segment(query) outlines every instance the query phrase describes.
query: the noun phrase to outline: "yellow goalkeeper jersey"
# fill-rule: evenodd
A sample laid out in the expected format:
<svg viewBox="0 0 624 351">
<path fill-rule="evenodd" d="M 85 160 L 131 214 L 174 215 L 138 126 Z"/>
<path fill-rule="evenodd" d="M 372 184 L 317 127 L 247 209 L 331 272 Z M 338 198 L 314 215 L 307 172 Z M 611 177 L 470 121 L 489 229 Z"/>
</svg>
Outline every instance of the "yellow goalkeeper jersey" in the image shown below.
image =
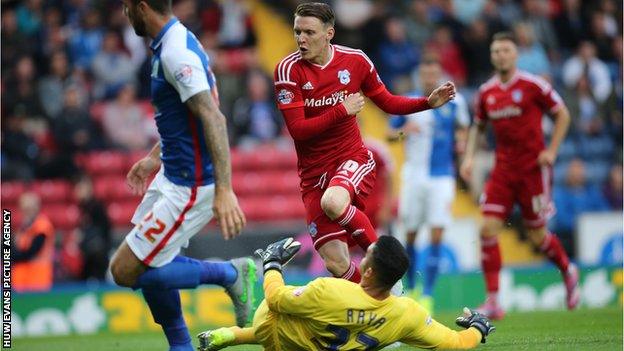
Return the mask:
<svg viewBox="0 0 624 351">
<path fill-rule="evenodd" d="M 319 278 L 302 287 L 285 286 L 281 274 L 275 271 L 269 271 L 265 276 L 264 288 L 266 297 L 254 317 L 255 338 L 268 350 L 376 350 L 398 341 L 425 349 L 442 348 L 455 349 L 476 347 L 481 339 L 481 333 L 473 328 L 461 331 L 454 331 L 436 321 L 416 302 L 406 297 L 390 296 L 383 300 L 374 299 L 363 290 L 359 285 L 343 279 L 331 278 Z"/>
</svg>

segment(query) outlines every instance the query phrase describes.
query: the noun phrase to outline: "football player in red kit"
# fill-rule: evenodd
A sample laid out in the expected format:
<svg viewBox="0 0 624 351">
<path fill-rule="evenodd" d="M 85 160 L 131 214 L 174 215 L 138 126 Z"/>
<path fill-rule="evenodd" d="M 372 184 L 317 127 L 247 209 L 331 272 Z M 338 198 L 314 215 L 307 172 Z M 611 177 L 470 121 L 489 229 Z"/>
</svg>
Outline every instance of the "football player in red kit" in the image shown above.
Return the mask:
<svg viewBox="0 0 624 351">
<path fill-rule="evenodd" d="M 460 170 L 462 177 L 469 181 L 477 139 L 489 121 L 492 125 L 496 141 L 496 157 L 495 166 L 485 187 L 481 207 L 484 219 L 480 234 L 482 263 L 488 296 L 479 311 L 494 319 L 503 318 L 504 312 L 498 301 L 499 275 L 501 267 L 501 258 L 497 235 L 501 230 L 515 203 L 520 205 L 523 218 L 531 242 L 553 262 L 562 273 L 567 292 L 567 307 L 572 310 L 579 303 L 578 270 L 569 260 L 556 235 L 548 232 L 546 222 L 554 210 L 551 199 L 552 168 L 561 142 L 564 138 L 570 122 L 569 112 L 560 97 L 548 82 L 534 75 L 516 69 L 517 47 L 513 36 L 508 33 L 499 33 L 494 36 L 491 46 L 491 60 L 497 74 L 481 86 L 476 98 L 475 120 L 469 134 L 465 157 Z M 555 122 L 550 144 L 546 148 L 542 128 L 542 117 L 544 113 L 550 114 Z"/>
<path fill-rule="evenodd" d="M 411 98 L 392 95 L 381 81 L 371 60 L 361 51 L 329 43 L 334 35 L 334 13 L 329 5 L 322 3 L 303 3 L 298 6 L 294 15 L 294 34 L 298 49 L 277 64 L 274 74 L 277 104 L 282 113 L 289 131 L 294 140 L 297 154 L 302 198 L 306 209 L 308 228 L 315 247 L 323 259 L 326 267 L 333 275 L 356 282 L 360 281 L 360 273 L 357 267 L 350 259 L 347 242 L 350 235 L 364 251 L 377 237 L 370 221 L 363 211 L 363 200 L 371 189 L 375 176 L 375 161 L 363 143 L 355 115 L 363 108 L 364 100 L 361 91 L 386 113 L 403 115 L 441 106 L 455 96 L 455 87 L 450 81 L 436 89 L 429 97 Z"/>
</svg>

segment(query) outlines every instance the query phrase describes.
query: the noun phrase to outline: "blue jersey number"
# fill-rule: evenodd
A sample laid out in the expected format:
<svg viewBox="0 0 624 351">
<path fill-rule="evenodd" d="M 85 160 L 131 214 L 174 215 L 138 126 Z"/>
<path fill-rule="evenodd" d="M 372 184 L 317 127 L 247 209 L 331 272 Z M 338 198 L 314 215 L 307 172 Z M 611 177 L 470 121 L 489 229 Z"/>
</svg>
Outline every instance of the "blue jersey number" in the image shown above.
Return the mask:
<svg viewBox="0 0 624 351">
<path fill-rule="evenodd" d="M 323 344 L 317 338 L 313 338 L 312 340 L 320 350 L 339 351 L 341 346 L 345 345 L 348 341 L 350 337 L 350 330 L 346 328 L 330 324 L 326 328 L 326 330 L 331 332 L 336 337 L 332 338 L 322 337 Z M 379 341 L 375 338 L 363 332 L 358 332 L 356 336 L 356 342 L 366 347 L 365 350 L 372 350 L 379 345 Z M 324 342 L 327 346 L 323 346 Z"/>
</svg>

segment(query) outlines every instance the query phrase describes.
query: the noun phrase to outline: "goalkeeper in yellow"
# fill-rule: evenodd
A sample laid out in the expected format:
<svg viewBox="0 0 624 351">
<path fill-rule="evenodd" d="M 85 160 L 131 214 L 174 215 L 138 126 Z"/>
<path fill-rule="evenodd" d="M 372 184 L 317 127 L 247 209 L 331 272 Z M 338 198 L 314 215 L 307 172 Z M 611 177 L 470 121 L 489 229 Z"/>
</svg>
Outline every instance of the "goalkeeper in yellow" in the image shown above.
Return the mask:
<svg viewBox="0 0 624 351">
<path fill-rule="evenodd" d="M 300 244 L 290 238 L 269 245 L 266 250 L 256 251 L 263 258 L 265 300 L 261 303 L 253 319 L 253 326 L 249 328 L 229 327 L 199 333 L 200 351 L 219 350 L 228 346 L 243 344 L 260 344 L 267 350 L 377 350 L 399 341 L 403 343 L 421 348 L 465 349 L 474 348 L 496 329 L 486 317 L 464 308 L 464 315 L 457 318 L 456 323 L 467 330 L 458 331 L 452 330 L 434 320 L 418 303 L 407 297 L 397 297 L 390 294 L 390 289 L 406 272 L 409 262 L 403 246 L 394 237 L 380 236 L 377 242 L 369 247 L 360 267 L 362 278 L 360 284 L 337 278 L 317 278 L 305 286 L 285 286 L 281 272 L 282 267 L 299 251 Z"/>
</svg>

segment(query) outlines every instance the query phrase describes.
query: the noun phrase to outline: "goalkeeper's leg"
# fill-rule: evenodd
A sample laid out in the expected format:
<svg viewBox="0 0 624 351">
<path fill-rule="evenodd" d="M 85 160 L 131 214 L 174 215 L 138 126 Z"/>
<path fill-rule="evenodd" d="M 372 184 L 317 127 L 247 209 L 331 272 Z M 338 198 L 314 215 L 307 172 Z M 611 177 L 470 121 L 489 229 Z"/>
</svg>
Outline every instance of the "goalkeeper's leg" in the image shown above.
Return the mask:
<svg viewBox="0 0 624 351">
<path fill-rule="evenodd" d="M 245 344 L 258 344 L 255 337 L 255 328 L 251 327 L 245 328 L 241 328 L 237 326 L 226 327 L 213 330 L 209 330 L 198 334 L 199 344 L 198 351 L 213 351 L 222 349 L 229 346 Z"/>
</svg>

